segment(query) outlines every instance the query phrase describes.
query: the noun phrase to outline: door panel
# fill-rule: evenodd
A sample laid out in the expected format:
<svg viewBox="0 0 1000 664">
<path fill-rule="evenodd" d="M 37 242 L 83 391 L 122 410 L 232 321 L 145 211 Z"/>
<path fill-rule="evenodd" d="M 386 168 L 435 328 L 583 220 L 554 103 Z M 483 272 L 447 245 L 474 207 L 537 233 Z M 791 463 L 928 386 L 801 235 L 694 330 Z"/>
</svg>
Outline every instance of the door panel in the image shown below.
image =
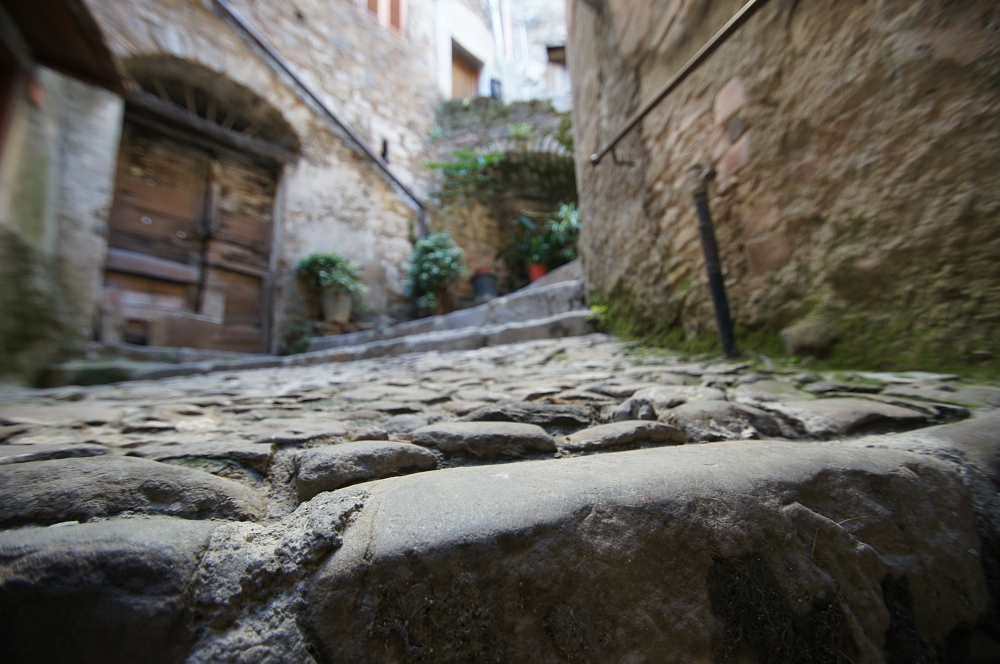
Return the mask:
<svg viewBox="0 0 1000 664">
<path fill-rule="evenodd" d="M 247 325 L 260 327 L 262 325 L 261 306 L 263 299 L 263 278 L 239 273 L 216 267 L 210 267 L 207 271 L 207 278 L 205 287 L 208 292 L 222 292 L 225 296 L 225 325 Z"/>
<path fill-rule="evenodd" d="M 200 263 L 201 243 L 197 228 L 198 222 L 127 205 L 118 205 L 113 208 L 110 216 L 109 247 L 139 252 L 153 256 L 193 265 Z"/>
<path fill-rule="evenodd" d="M 143 324 L 150 330 L 148 343 L 262 353 L 267 343 L 269 315 L 269 271 L 276 177 L 270 169 L 231 155 L 190 145 L 126 122 L 120 152 L 114 202 L 109 220 L 109 246 L 199 267 L 202 280 L 197 284 L 175 284 L 154 275 L 124 275 L 109 268 L 106 272 L 106 287 L 116 290 L 118 300 L 129 304 L 121 310 L 125 327 Z"/>
<path fill-rule="evenodd" d="M 139 178 L 125 173 L 118 176 L 116 195 L 120 203 L 143 208 L 152 212 L 164 213 L 188 219 L 200 218 L 204 201 L 204 186 L 185 188 L 171 185 L 151 177 Z"/>
<path fill-rule="evenodd" d="M 246 247 L 216 239 L 210 239 L 207 244 L 206 261 L 207 265 L 220 267 L 237 272 L 259 277 L 265 277 L 268 273 L 268 265 L 265 257 Z"/>
<path fill-rule="evenodd" d="M 119 176 L 126 175 L 139 178 L 152 178 L 160 186 L 164 185 L 178 189 L 204 193 L 210 160 L 210 156 L 206 150 L 164 136 L 152 130 L 142 128 L 126 123 L 122 145 L 127 157 L 125 162 L 119 161 Z"/>
<path fill-rule="evenodd" d="M 220 189 L 216 225 L 213 231 L 213 237 L 228 242 L 248 247 L 260 256 L 270 256 L 274 199 L 277 181 L 270 172 L 262 167 L 237 161 L 233 159 L 222 158 L 217 161 L 213 172 Z"/>
<path fill-rule="evenodd" d="M 114 201 L 109 221 L 109 246 L 194 265 L 200 262 L 201 245 L 200 234 L 210 160 L 208 155 L 200 150 L 165 137 L 157 138 L 148 132 L 126 124 L 121 145 Z"/>
<path fill-rule="evenodd" d="M 272 227 L 270 223 L 263 223 L 254 217 L 242 215 L 230 214 L 220 211 L 218 220 L 218 224 L 212 234 L 213 237 L 226 242 L 242 246 L 261 257 L 269 257 L 272 232 Z"/>
</svg>

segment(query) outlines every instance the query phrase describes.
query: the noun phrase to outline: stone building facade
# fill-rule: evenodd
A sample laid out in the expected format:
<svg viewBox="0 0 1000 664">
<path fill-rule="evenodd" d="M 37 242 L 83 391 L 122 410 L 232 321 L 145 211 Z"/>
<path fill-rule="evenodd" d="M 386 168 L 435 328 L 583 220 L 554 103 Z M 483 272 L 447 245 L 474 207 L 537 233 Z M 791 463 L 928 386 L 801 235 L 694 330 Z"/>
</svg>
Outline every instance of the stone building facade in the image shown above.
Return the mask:
<svg viewBox="0 0 1000 664">
<path fill-rule="evenodd" d="M 316 301 L 303 291 L 293 269 L 300 258 L 315 251 L 336 251 L 362 265 L 368 291 L 362 304 L 368 319 L 406 315 L 404 287 L 411 237 L 435 216 L 430 195 L 439 183 L 425 164 L 437 154 L 430 140 L 441 99 L 490 96 L 506 65 L 494 39 L 504 33 L 491 0 L 300 0 L 294 3 L 235 0 L 52 0 L 78 3 L 89 13 L 125 84 L 116 96 L 41 68 L 36 80 L 45 102 L 19 101 L 5 148 L 0 199 L 5 227 L 32 226 L 3 245 L 29 268 L 8 270 L 1 295 L 26 304 L 23 320 L 51 320 L 52 329 L 26 367 L 37 367 L 57 351 L 91 340 L 252 352 L 279 351 L 286 330 L 316 315 Z M 33 336 L 18 322 L 3 339 Z"/>
<path fill-rule="evenodd" d="M 995 330 L 1000 314 L 1000 153 L 1000 6 L 986 1 L 912 2 L 770 2 L 655 110 L 596 168 L 588 159 L 744 4 L 740 1 L 624 0 L 570 0 L 568 16 L 579 188 L 584 222 L 582 249 L 590 291 L 608 304 L 619 329 L 675 340 L 714 336 L 714 323 L 692 198 L 685 186 L 685 170 L 696 161 L 717 170 L 710 198 L 732 307 L 739 326 L 766 346 L 775 344 L 778 331 L 808 320 L 822 333 L 814 351 L 844 360 L 889 365 L 908 361 L 934 368 L 953 362 L 997 366 L 1000 349 Z"/>
<path fill-rule="evenodd" d="M 222 108 L 238 117 L 230 127 L 289 149 L 292 154 L 280 163 L 250 159 L 239 162 L 191 150 L 184 165 L 145 164 L 169 181 L 171 171 L 220 170 L 213 181 L 173 182 L 173 192 L 189 193 L 198 217 L 197 202 L 214 186 L 221 187 L 220 218 L 222 247 L 201 247 L 191 230 L 176 230 L 188 244 L 175 256 L 158 256 L 192 265 L 199 251 L 226 273 L 211 283 L 211 276 L 168 293 L 163 290 L 114 305 L 136 311 L 174 305 L 170 299 L 199 297 L 197 315 L 219 318 L 227 303 L 213 307 L 207 291 L 222 290 L 221 298 L 237 303 L 242 318 L 221 347 L 258 352 L 274 348 L 285 318 L 305 315 L 307 305 L 294 277 L 294 262 L 312 251 L 337 251 L 363 265 L 369 290 L 365 305 L 380 313 L 401 297 L 404 266 L 410 250 L 408 237 L 417 215 L 409 200 L 301 94 L 300 90 L 206 1 L 97 0 L 90 5 L 122 67 L 145 92 L 187 107 L 185 95 L 190 90 L 197 114 L 205 117 L 214 103 L 217 122 L 222 120 Z M 401 180 L 421 196 L 427 191 L 420 167 L 435 107 L 433 2 L 410 1 L 404 26 L 385 25 L 365 4 L 344 2 L 240 3 L 231 4 L 293 70 L 368 143 L 383 154 Z M 132 163 L 133 173 L 126 173 L 123 161 L 119 166 L 119 192 L 131 185 L 156 188 L 157 176 Z M 160 203 L 133 200 L 123 214 L 139 214 L 141 223 L 155 228 L 162 220 L 143 213 Z M 149 161 L 155 146 L 138 147 L 132 161 Z M 168 337 L 146 341 L 160 345 L 190 345 Z M 177 158 L 178 148 L 168 141 L 161 151 Z M 201 102 L 198 93 L 210 91 L 220 98 Z M 239 222 L 257 226 L 247 231 L 227 227 Z M 141 244 L 121 242 L 121 249 L 135 251 Z M 167 210 L 169 231 L 177 211 Z M 126 139 L 132 130 L 126 113 Z M 202 291 L 194 297 L 181 291 Z M 122 235 L 137 235 L 125 227 Z"/>
</svg>

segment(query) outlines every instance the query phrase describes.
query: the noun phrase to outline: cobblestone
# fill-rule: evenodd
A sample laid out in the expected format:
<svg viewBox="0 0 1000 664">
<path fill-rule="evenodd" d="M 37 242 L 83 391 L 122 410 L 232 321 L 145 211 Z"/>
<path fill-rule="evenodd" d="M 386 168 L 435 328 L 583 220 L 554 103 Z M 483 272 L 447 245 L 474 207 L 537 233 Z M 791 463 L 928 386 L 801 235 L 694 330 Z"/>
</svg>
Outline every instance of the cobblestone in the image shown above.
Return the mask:
<svg viewBox="0 0 1000 664">
<path fill-rule="evenodd" d="M 676 444 L 676 440 L 641 433 L 657 429 L 649 420 L 680 426 L 690 443 L 777 438 L 819 441 L 850 435 L 902 431 L 964 418 L 997 404 L 997 388 L 964 384 L 954 376 L 916 372 L 804 374 L 743 362 L 693 361 L 643 349 L 597 334 L 462 351 L 416 353 L 390 358 L 204 374 L 114 385 L 36 390 L 10 387 L 0 392 L 0 465 L 51 463 L 68 457 L 133 456 L 154 463 L 180 465 L 242 483 L 269 503 L 270 518 L 287 514 L 295 505 L 295 457 L 306 450 L 370 439 L 422 443 L 442 460 L 438 467 L 514 462 L 523 458 L 556 458 L 573 452 L 567 443 L 530 445 L 504 431 L 514 424 L 536 427 L 538 440 L 573 441 L 589 428 L 613 423 L 630 431 L 629 446 Z M 450 448 L 466 444 L 456 439 L 443 448 L 425 432 L 466 428 L 489 442 L 489 454 L 461 454 Z M 587 452 L 605 453 L 621 446 L 587 445 Z M 382 475 L 358 474 L 358 482 Z M 384 474 L 399 474 L 390 463 Z"/>
<path fill-rule="evenodd" d="M 2 636 L 43 649 L 64 647 L 63 634 L 94 634 L 95 644 L 80 659 L 108 661 L 244 661 L 247 643 L 304 663 L 323 648 L 329 661 L 391 661 L 363 655 L 384 650 L 385 627 L 429 615 L 416 640 L 441 651 L 465 644 L 437 626 L 463 622 L 473 606 L 488 621 L 516 614 L 517 624 L 483 623 L 521 644 L 526 623 L 537 652 L 597 634 L 613 619 L 629 626 L 618 644 L 594 656 L 609 662 L 639 642 L 643 652 L 704 652 L 671 630 L 700 615 L 686 634 L 709 635 L 718 620 L 713 594 L 690 589 L 749 551 L 761 551 L 792 594 L 781 600 L 788 607 L 818 596 L 836 597 L 862 627 L 856 642 L 875 653 L 885 633 L 883 579 L 910 579 L 915 611 L 950 617 L 924 639 L 940 644 L 952 627 L 977 624 L 989 597 L 1000 597 L 1000 531 L 997 487 L 995 387 L 969 385 L 954 376 L 911 374 L 801 373 L 754 360 L 739 363 L 679 358 L 597 334 L 459 351 L 416 353 L 381 359 L 208 373 L 115 385 L 43 390 L 0 388 L 0 609 L 11 617 Z M 102 657 L 113 639 L 131 639 L 147 649 L 125 657 Z M 482 660 L 478 642 L 459 659 Z M 150 638 L 165 658 L 148 656 Z M 143 617 L 126 630 L 126 615 Z M 985 633 L 963 632 L 970 643 Z M 58 638 L 36 630 L 51 625 Z"/>
</svg>

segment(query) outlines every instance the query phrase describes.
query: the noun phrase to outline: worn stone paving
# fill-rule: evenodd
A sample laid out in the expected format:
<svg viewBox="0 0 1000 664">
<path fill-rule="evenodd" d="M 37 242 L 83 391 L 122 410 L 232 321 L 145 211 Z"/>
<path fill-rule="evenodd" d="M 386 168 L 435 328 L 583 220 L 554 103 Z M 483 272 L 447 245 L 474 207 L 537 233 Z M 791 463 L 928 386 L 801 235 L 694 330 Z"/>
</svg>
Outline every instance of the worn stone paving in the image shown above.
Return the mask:
<svg viewBox="0 0 1000 664">
<path fill-rule="evenodd" d="M 916 372 L 892 373 L 846 372 L 828 376 L 777 369 L 750 362 L 694 361 L 645 352 L 601 334 L 460 352 L 434 352 L 358 362 L 223 373 L 94 387 L 44 390 L 6 389 L 0 396 L 0 477 L 5 477 L 0 522 L 4 526 L 106 518 L 118 513 L 253 519 L 282 516 L 318 493 L 378 478 L 455 466 L 572 456 L 653 446 L 771 438 L 808 441 L 902 431 L 968 418 L 973 410 L 1000 407 L 1000 388 L 965 385 L 952 376 Z M 153 497 L 134 498 L 126 480 L 110 491 L 94 488 L 111 475 L 157 484 Z M 44 496 L 57 493 L 68 503 L 62 511 Z M 45 506 L 23 506 L 29 495 Z"/>
<path fill-rule="evenodd" d="M 102 386 L 0 391 L 0 615 L 0 638 L 13 661 L 192 662 L 728 661 L 757 649 L 805 654 L 818 661 L 968 661 L 973 650 L 1000 653 L 995 609 L 1000 592 L 999 388 L 966 384 L 956 377 L 912 372 L 816 374 L 777 368 L 766 361 L 695 361 L 645 350 L 599 334 L 453 352 L 432 352 L 344 363 L 224 372 Z"/>
</svg>

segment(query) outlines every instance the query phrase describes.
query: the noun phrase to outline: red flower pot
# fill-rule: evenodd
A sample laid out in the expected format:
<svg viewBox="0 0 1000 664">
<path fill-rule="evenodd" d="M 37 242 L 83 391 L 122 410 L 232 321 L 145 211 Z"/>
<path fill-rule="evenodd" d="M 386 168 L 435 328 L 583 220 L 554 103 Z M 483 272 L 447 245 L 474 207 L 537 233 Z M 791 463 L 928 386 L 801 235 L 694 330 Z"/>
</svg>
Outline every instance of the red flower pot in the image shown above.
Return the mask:
<svg viewBox="0 0 1000 664">
<path fill-rule="evenodd" d="M 535 263 L 527 265 L 527 269 L 529 280 L 533 282 L 541 278 L 547 273 L 547 269 L 545 263 Z"/>
</svg>

